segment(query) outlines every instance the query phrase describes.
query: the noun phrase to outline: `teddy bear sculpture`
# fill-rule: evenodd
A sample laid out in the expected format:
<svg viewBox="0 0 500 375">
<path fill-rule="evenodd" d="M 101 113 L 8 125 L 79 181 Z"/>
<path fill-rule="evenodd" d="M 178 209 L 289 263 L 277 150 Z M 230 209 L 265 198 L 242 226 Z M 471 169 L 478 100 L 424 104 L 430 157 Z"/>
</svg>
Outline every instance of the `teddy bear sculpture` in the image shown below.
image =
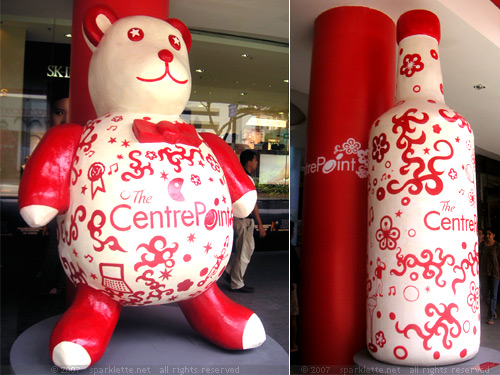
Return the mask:
<svg viewBox="0 0 500 375">
<path fill-rule="evenodd" d="M 194 127 L 179 119 L 192 91 L 188 55 L 192 38 L 185 25 L 176 19 L 162 20 L 144 16 L 134 16 L 118 19 L 111 9 L 96 5 L 88 11 L 83 22 L 84 34 L 93 53 L 89 68 L 89 90 L 98 118 L 82 126 L 75 124 L 60 125 L 50 129 L 28 162 L 20 185 L 19 204 L 22 216 L 30 226 L 43 226 L 57 216 L 59 255 L 66 274 L 77 287 L 74 301 L 55 327 L 50 338 L 50 354 L 55 365 L 64 369 L 83 369 L 97 362 L 105 351 L 118 319 L 122 306 L 139 306 L 177 302 L 192 327 L 208 340 L 226 349 L 248 349 L 261 345 L 266 337 L 261 321 L 252 311 L 233 302 L 222 293 L 215 283 L 224 270 L 231 252 L 233 232 L 232 226 L 233 216 L 245 218 L 253 209 L 257 196 L 253 183 L 244 172 L 235 154 L 225 142 L 214 134 L 196 132 Z"/>
</svg>

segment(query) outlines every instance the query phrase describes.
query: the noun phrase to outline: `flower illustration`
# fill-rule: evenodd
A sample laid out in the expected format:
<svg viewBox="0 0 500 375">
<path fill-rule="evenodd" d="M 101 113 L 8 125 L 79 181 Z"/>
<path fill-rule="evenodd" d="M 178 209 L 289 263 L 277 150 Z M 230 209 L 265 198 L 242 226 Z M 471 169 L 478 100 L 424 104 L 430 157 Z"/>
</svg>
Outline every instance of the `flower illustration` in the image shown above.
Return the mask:
<svg viewBox="0 0 500 375">
<path fill-rule="evenodd" d="M 191 174 L 191 181 L 194 185 L 199 186 L 201 184 L 201 180 L 199 176 L 193 174 L 192 176 Z"/>
<path fill-rule="evenodd" d="M 457 178 L 457 172 L 452 168 L 451 168 L 448 174 L 451 179 L 454 180 Z"/>
<path fill-rule="evenodd" d="M 468 304 L 471 308 L 473 313 L 475 313 L 479 308 L 479 288 L 476 287 L 475 282 L 472 282 L 470 286 L 470 293 L 467 298 L 467 302 Z"/>
<path fill-rule="evenodd" d="M 360 142 L 356 142 L 354 138 L 349 138 L 343 145 L 343 150 L 348 154 L 357 154 L 358 150 L 360 150 L 361 146 L 361 144 Z"/>
<path fill-rule="evenodd" d="M 386 343 L 386 340 L 383 331 L 378 331 L 380 332 L 376 333 L 375 338 L 377 345 L 382 348 Z"/>
<path fill-rule="evenodd" d="M 400 230 L 392 226 L 392 219 L 388 216 L 384 216 L 381 220 L 380 225 L 380 229 L 377 230 L 376 234 L 376 238 L 379 243 L 379 248 L 382 250 L 386 249 L 393 250 L 397 247 L 397 241 L 400 236 Z"/>
<path fill-rule="evenodd" d="M 123 119 L 123 117 L 121 116 L 116 116 L 112 118 L 111 121 L 116 122 L 122 121 Z"/>
<path fill-rule="evenodd" d="M 149 159 L 152 160 L 156 158 L 157 158 L 157 156 L 155 152 L 153 151 L 147 151 L 145 156 Z"/>
<path fill-rule="evenodd" d="M 368 167 L 368 154 L 369 150 L 367 149 L 365 150 L 359 150 L 357 153 L 358 159 L 358 163 L 366 167 Z"/>
<path fill-rule="evenodd" d="M 385 154 L 389 151 L 390 147 L 389 141 L 388 143 L 387 141 L 386 134 L 382 133 L 379 137 L 374 137 L 372 143 L 373 145 L 372 158 L 379 163 L 383 161 Z"/>
<path fill-rule="evenodd" d="M 400 73 L 401 75 L 405 75 L 407 77 L 412 77 L 415 72 L 422 71 L 424 67 L 424 65 L 419 54 L 409 54 L 404 57 L 403 61 L 403 65 L 401 66 Z"/>
</svg>

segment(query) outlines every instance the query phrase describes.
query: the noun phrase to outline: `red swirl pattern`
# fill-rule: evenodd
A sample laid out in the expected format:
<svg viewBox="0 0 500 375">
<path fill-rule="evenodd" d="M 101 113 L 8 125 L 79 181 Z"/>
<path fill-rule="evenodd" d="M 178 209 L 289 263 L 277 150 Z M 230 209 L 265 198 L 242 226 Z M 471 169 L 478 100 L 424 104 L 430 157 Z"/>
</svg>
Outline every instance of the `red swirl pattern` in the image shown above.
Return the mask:
<svg viewBox="0 0 500 375">
<path fill-rule="evenodd" d="M 165 157 L 170 163 L 175 166 L 174 171 L 179 172 L 182 170 L 181 163 L 183 160 L 187 160 L 189 166 L 195 165 L 193 160 L 195 155 L 198 154 L 201 159 L 204 160 L 199 148 L 191 148 L 188 153 L 187 149 L 179 145 L 174 146 L 179 150 L 174 150 L 170 147 L 166 147 L 160 150 L 158 154 L 160 157 L 160 161 L 163 161 Z"/>
<path fill-rule="evenodd" d="M 112 236 L 107 237 L 104 241 L 100 240 L 99 237 L 102 233 L 102 229 L 106 223 L 106 217 L 104 213 L 99 210 L 93 211 L 93 213 L 87 225 L 91 238 L 99 244 L 97 245 L 93 245 L 94 250 L 100 252 L 104 250 L 106 245 L 108 245 L 110 250 L 116 251 L 127 252 L 120 245 L 116 237 Z"/>
<path fill-rule="evenodd" d="M 442 340 L 443 347 L 447 349 L 451 349 L 453 345 L 452 340 L 448 337 L 455 338 L 460 336 L 462 329 L 460 324 L 457 319 L 453 316 L 452 311 L 454 309 L 458 310 L 458 306 L 452 302 L 450 305 L 440 304 L 443 308 L 442 312 L 433 304 L 431 303 L 425 306 L 425 312 L 428 317 L 432 317 L 435 315 L 439 318 L 434 322 L 428 321 L 421 327 L 416 324 L 410 324 L 402 329 L 399 326 L 399 320 L 396 324 L 396 331 L 403 334 L 406 338 L 410 339 L 408 332 L 411 330 L 415 331 L 419 337 L 423 339 L 423 345 L 424 349 L 429 351 L 433 348 L 428 342 L 435 336 L 439 336 L 443 335 Z"/>
<path fill-rule="evenodd" d="M 438 287 L 443 287 L 446 285 L 446 281 L 440 279 L 443 273 L 443 267 L 447 264 L 452 267 L 455 263 L 455 258 L 451 255 L 443 256 L 443 251 L 440 247 L 435 250 L 435 254 L 437 257 L 437 262 L 434 258 L 434 254 L 428 249 L 422 251 L 420 255 L 422 260 L 419 260 L 414 254 L 408 254 L 403 257 L 400 250 L 396 256 L 398 261 L 397 262 L 398 267 L 402 266 L 403 270 L 392 269 L 390 272 L 391 275 L 403 276 L 409 268 L 422 267 L 423 269 L 422 276 L 426 279 L 431 279 L 435 278 L 435 282 Z"/>
<path fill-rule="evenodd" d="M 128 172 L 124 172 L 121 177 L 123 181 L 130 181 L 130 178 L 139 179 L 143 178 L 147 170 L 149 173 L 149 175 L 153 175 L 154 171 L 149 162 L 146 166 L 142 166 L 142 161 L 134 156 L 141 156 L 143 152 L 136 150 L 129 152 L 129 158 L 134 162 L 130 164 L 130 166 L 134 173 Z"/>
</svg>

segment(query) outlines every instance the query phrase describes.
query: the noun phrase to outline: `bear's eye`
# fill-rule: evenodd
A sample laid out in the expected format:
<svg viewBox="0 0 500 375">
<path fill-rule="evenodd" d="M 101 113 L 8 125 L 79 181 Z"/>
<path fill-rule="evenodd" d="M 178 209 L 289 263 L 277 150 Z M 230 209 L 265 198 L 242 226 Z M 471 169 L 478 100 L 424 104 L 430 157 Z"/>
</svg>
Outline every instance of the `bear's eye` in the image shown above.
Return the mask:
<svg viewBox="0 0 500 375">
<path fill-rule="evenodd" d="M 128 38 L 132 41 L 136 42 L 142 40 L 144 37 L 144 33 L 142 29 L 138 28 L 131 28 L 128 32 Z"/>
<path fill-rule="evenodd" d="M 174 35 L 169 35 L 169 41 L 171 45 L 175 50 L 179 51 L 181 47 L 181 45 L 180 41 L 178 37 Z"/>
</svg>

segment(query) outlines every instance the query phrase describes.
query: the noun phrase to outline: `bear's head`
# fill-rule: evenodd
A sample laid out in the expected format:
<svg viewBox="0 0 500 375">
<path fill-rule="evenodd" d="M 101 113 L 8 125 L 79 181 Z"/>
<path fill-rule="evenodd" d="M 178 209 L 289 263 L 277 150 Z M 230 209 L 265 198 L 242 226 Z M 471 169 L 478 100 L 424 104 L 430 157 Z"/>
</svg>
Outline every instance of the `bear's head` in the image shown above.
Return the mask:
<svg viewBox="0 0 500 375">
<path fill-rule="evenodd" d="M 92 8 L 86 13 L 83 24 L 84 34 L 93 53 L 89 68 L 89 92 L 96 112 L 99 117 L 109 112 L 119 110 L 130 112 L 179 116 L 185 108 L 191 92 L 191 79 L 188 56 L 188 52 L 191 44 L 191 36 L 186 26 L 177 19 L 162 20 L 146 16 L 134 16 L 118 19 L 112 10 L 100 5 Z"/>
</svg>

